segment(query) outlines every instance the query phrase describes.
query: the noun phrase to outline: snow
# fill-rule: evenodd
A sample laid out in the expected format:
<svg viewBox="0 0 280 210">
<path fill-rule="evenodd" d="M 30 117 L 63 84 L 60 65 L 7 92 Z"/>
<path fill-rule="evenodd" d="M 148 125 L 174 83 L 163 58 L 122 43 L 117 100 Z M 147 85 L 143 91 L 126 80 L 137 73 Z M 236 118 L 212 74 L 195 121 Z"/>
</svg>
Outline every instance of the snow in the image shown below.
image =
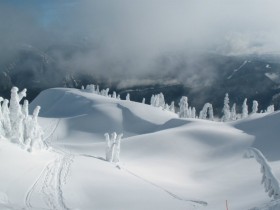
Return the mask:
<svg viewBox="0 0 280 210">
<path fill-rule="evenodd" d="M 267 159 L 274 172 L 275 178 L 280 178 L 279 128 L 280 113 L 276 112 L 269 114 L 254 114 L 245 119 L 229 123 L 216 122 L 197 119 L 180 119 L 176 114 L 157 107 L 131 101 L 114 99 L 75 89 L 56 88 L 43 91 L 30 105 L 30 111 L 40 104 L 41 109 L 38 120 L 44 131 L 44 140 L 49 146 L 49 150 L 35 151 L 29 153 L 4 139 L 0 140 L 0 193 L 0 209 L 21 209 L 40 210 L 44 209 L 81 210 L 144 210 L 171 210 L 202 209 L 209 210 L 226 209 L 226 199 L 230 210 L 237 209 L 272 210 L 280 206 L 278 200 L 271 202 L 261 183 L 260 165 L 253 159 L 245 159 L 244 155 L 249 147 L 254 147 L 261 151 Z M 113 132 L 125 134 L 121 140 L 120 157 L 120 163 L 111 163 L 105 160 L 106 154 L 106 141 L 104 134 Z"/>
<path fill-rule="evenodd" d="M 266 75 L 265 76 L 271 80 L 275 82 L 278 82 L 279 80 L 279 75 L 275 73 L 268 72 L 264 74 Z"/>
</svg>

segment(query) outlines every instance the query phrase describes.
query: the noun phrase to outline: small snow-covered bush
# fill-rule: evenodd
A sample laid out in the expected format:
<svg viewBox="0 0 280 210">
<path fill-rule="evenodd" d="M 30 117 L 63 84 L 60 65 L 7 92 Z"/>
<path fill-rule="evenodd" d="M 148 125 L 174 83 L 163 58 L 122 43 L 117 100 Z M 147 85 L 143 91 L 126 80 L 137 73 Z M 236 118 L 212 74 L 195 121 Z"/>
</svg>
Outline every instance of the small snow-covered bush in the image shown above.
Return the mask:
<svg viewBox="0 0 280 210">
<path fill-rule="evenodd" d="M 29 116 L 28 107 L 28 102 L 29 101 L 25 100 L 22 106 L 20 102 L 26 95 L 26 89 L 18 93 L 18 88 L 14 86 L 11 90 L 11 96 L 10 103 L 6 98 L 4 101 L 2 97 L 0 100 L 0 135 L 14 143 L 18 144 L 24 149 L 31 152 L 34 149 L 40 149 L 47 148 L 43 141 L 43 131 L 39 125 L 37 119 L 41 107 L 37 106 L 34 110 L 32 116 Z M 2 100 L 4 102 L 1 104 Z"/>
<path fill-rule="evenodd" d="M 107 133 L 104 134 L 106 141 L 106 152 L 105 150 L 106 156 L 106 161 L 111 162 L 112 162 L 116 163 L 120 161 L 120 147 L 121 139 L 123 135 L 124 134 L 119 134 L 118 136 L 116 132 L 114 132 L 111 134 L 111 138 L 110 139 L 110 135 Z"/>
<path fill-rule="evenodd" d="M 249 158 L 255 158 L 257 162 L 261 165 L 262 181 L 263 186 L 264 184 L 265 192 L 269 193 L 268 194 L 268 196 L 273 198 L 274 199 L 280 199 L 280 187 L 279 182 L 273 173 L 271 168 L 267 160 L 262 153 L 258 149 L 254 148 L 249 148 L 246 154 L 246 157 Z"/>
</svg>

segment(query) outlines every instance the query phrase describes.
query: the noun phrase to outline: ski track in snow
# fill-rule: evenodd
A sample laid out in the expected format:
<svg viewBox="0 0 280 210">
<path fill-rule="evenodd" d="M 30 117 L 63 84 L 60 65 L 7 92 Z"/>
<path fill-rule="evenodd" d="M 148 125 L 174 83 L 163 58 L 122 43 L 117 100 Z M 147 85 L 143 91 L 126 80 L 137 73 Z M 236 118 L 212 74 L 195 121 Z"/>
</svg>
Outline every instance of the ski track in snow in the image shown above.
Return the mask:
<svg viewBox="0 0 280 210">
<path fill-rule="evenodd" d="M 44 202 L 50 209 L 59 210 L 70 210 L 67 206 L 63 195 L 62 186 L 66 184 L 70 168 L 74 158 L 74 155 L 70 154 L 65 154 L 63 155 L 59 154 L 57 158 L 49 163 L 47 165 L 42 171 L 34 183 L 30 188 L 26 194 L 25 203 L 28 208 L 32 208 L 33 206 L 31 202 L 32 195 L 34 195 L 36 188 L 40 194 L 43 198 Z"/>
<path fill-rule="evenodd" d="M 73 161 L 75 156 L 73 154 L 64 152 L 64 151 L 53 148 L 52 147 L 52 151 L 57 154 L 58 157 L 54 160 L 47 164 L 26 194 L 25 200 L 25 204 L 28 209 L 33 208 L 31 201 L 32 196 L 35 192 L 36 188 L 43 199 L 45 204 L 47 205 L 49 209 L 56 210 L 70 210 L 70 208 L 66 206 L 65 200 L 63 194 L 62 186 L 66 184 L 68 175 L 70 170 L 70 167 Z M 54 120 L 54 122 L 45 130 L 51 130 L 48 135 L 44 140 L 49 147 L 53 140 L 54 134 L 59 124 L 61 119 Z"/>
<path fill-rule="evenodd" d="M 51 124 L 45 131 L 44 129 L 44 133 L 48 133 L 50 134 L 46 137 L 45 137 L 43 141 L 48 145 L 50 144 L 53 139 L 53 136 L 58 127 L 60 123 L 61 119 L 60 118 L 56 120 L 53 120 L 53 124 L 52 122 Z M 49 130 L 50 130 L 50 132 L 45 132 Z"/>
<path fill-rule="evenodd" d="M 199 200 L 186 199 L 182 198 L 179 196 L 175 194 L 161 186 L 154 183 L 138 175 L 131 171 L 126 168 L 118 166 L 117 167 L 117 168 L 122 169 L 123 169 L 128 173 L 139 179 L 140 179 L 145 182 L 163 191 L 175 199 L 182 201 L 190 202 L 204 206 L 207 206 L 208 204 L 207 202 Z"/>
<path fill-rule="evenodd" d="M 119 165 L 116 166 L 116 167 L 121 170 L 123 170 L 133 176 L 155 187 L 163 191 L 175 199 L 182 201 L 196 203 L 194 204 L 199 204 L 201 206 L 207 206 L 208 204 L 207 202 L 199 200 L 187 199 L 182 198 L 179 196 L 166 189 L 165 188 L 154 183 L 140 176 L 124 167 L 122 167 Z M 104 158 L 96 157 L 91 155 L 83 154 L 79 154 L 79 156 L 81 156 L 98 159 L 98 160 L 105 161 L 105 159 Z"/>
</svg>

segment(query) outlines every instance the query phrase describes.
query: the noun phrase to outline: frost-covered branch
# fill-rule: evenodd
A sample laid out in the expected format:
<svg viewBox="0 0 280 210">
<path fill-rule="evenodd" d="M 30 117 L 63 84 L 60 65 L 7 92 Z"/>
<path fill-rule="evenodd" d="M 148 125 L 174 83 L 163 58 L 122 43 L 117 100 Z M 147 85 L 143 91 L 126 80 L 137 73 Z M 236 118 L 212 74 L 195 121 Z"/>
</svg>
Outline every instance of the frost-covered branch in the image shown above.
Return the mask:
<svg viewBox="0 0 280 210">
<path fill-rule="evenodd" d="M 262 153 L 258 149 L 254 148 L 249 148 L 247 152 L 246 157 L 251 158 L 255 158 L 257 162 L 261 165 L 262 181 L 263 186 L 264 184 L 265 192 L 269 193 L 268 194 L 268 196 L 273 198 L 274 199 L 279 199 L 280 197 L 280 187 L 279 182 L 273 173 L 271 168 L 267 160 Z"/>
</svg>

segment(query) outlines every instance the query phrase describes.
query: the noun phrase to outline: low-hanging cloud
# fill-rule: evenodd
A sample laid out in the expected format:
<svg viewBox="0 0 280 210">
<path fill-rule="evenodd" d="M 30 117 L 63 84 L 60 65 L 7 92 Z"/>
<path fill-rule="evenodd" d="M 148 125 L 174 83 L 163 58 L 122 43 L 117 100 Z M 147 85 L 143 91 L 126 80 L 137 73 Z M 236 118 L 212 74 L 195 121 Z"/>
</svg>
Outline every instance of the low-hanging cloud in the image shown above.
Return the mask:
<svg viewBox="0 0 280 210">
<path fill-rule="evenodd" d="M 271 53 L 280 51 L 280 45 L 278 41 L 280 34 L 280 17 L 279 12 L 280 2 L 276 0 L 213 0 L 209 1 L 197 0 L 72 0 L 53 0 L 45 1 L 27 0 L 23 1 L 17 0 L 5 0 L 0 2 L 0 46 L 4 49 L 0 53 L 0 61 L 2 62 L 12 57 L 22 46 L 29 45 L 46 53 L 56 61 L 59 68 L 68 71 L 75 71 L 92 72 L 97 75 L 117 78 L 143 77 L 143 81 L 147 81 L 145 77 L 152 75 L 162 77 L 166 76 L 175 77 L 172 73 L 179 69 L 181 79 L 193 84 L 202 78 L 209 79 L 211 74 L 211 66 L 199 69 L 197 62 L 201 62 L 200 66 L 204 65 L 202 60 L 197 58 L 200 53 L 211 52 L 229 55 L 257 53 Z M 185 62 L 185 58 L 194 61 Z M 195 55 L 193 59 L 191 59 L 191 55 Z"/>
</svg>

